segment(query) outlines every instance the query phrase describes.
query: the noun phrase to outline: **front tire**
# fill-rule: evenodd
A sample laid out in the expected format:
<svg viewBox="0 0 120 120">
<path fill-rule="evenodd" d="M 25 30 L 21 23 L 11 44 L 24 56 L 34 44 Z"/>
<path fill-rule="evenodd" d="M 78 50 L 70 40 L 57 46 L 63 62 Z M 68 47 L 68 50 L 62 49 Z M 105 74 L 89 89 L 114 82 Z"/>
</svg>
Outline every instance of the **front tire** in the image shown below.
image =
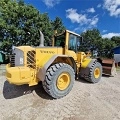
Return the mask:
<svg viewBox="0 0 120 120">
<path fill-rule="evenodd" d="M 73 86 L 75 78 L 75 74 L 73 69 L 70 65 L 63 63 L 59 63 L 57 64 L 56 64 L 52 66 L 48 69 L 46 73 L 45 80 L 42 82 L 44 90 L 51 96 L 54 98 L 61 98 L 67 95 L 71 90 Z"/>
<path fill-rule="evenodd" d="M 90 69 L 89 75 L 86 80 L 92 83 L 98 83 L 100 80 L 102 76 L 102 65 L 98 62 L 94 62 L 96 63 L 93 63 L 92 67 Z"/>
</svg>

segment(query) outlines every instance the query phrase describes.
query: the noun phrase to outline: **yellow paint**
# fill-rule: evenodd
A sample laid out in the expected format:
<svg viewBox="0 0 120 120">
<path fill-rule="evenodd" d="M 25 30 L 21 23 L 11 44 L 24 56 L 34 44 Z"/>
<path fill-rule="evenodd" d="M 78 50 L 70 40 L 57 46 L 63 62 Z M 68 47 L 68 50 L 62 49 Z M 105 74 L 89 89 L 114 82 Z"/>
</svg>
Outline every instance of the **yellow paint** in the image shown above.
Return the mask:
<svg viewBox="0 0 120 120">
<path fill-rule="evenodd" d="M 86 68 L 88 66 L 92 59 L 88 58 L 87 57 L 85 53 L 83 52 L 78 52 L 77 55 L 77 62 L 80 63 L 82 68 Z"/>
<path fill-rule="evenodd" d="M 86 68 L 88 66 L 92 59 L 88 58 L 87 57 L 85 53 L 83 52 L 78 52 L 77 55 L 77 66 L 79 67 Z"/>
<path fill-rule="evenodd" d="M 49 61 L 52 56 L 60 54 L 61 56 L 63 51 L 62 52 L 62 48 L 53 47 L 55 48 L 48 47 L 44 47 L 46 48 L 37 48 L 36 51 L 36 66 L 43 67 L 44 67 L 45 64 Z"/>
<path fill-rule="evenodd" d="M 24 84 L 35 85 L 37 84 L 36 80 L 37 81 L 35 77 L 34 77 L 34 73 L 32 77 L 32 71 L 31 73 L 32 70 L 30 68 L 26 67 L 11 67 L 8 65 L 10 64 L 6 65 L 6 77 L 8 81 L 12 84 L 20 85 Z M 33 80 L 34 79 L 34 82 Z"/>
<path fill-rule="evenodd" d="M 99 78 L 100 74 L 100 69 L 98 68 L 97 67 L 94 71 L 94 76 L 96 79 Z"/>
<path fill-rule="evenodd" d="M 83 52 L 78 52 L 77 55 L 77 61 L 80 63 L 82 63 L 86 57 L 86 54 Z"/>
<path fill-rule="evenodd" d="M 91 59 L 84 59 L 84 60 L 81 64 L 81 66 L 82 68 L 86 68 L 89 64 L 91 61 Z"/>
<path fill-rule="evenodd" d="M 69 86 L 70 82 L 70 75 L 66 72 L 67 73 L 63 73 L 58 77 L 57 82 L 57 88 L 60 90 L 64 90 Z"/>
<path fill-rule="evenodd" d="M 77 56 L 75 52 L 71 50 L 67 50 L 66 53 L 67 55 L 73 57 L 75 61 L 77 60 Z"/>
<path fill-rule="evenodd" d="M 38 61 L 38 65 L 39 67 L 43 67 L 46 63 L 51 57 L 51 55 L 44 56 L 43 54 L 43 56 L 40 60 L 40 58 L 36 61 Z"/>
<path fill-rule="evenodd" d="M 78 70 L 79 72 L 79 68 L 81 64 L 81 67 L 86 68 L 90 62 L 91 60 L 92 59 L 87 59 L 85 53 L 83 52 L 75 53 L 74 51 L 70 50 L 68 50 L 69 36 L 70 33 L 75 35 L 79 36 L 78 34 L 71 32 L 67 30 L 65 32 L 66 37 L 65 38 L 65 46 L 64 48 L 60 47 L 37 47 L 35 48 L 28 46 L 22 46 L 16 47 L 19 49 L 23 51 L 24 55 L 24 66 L 20 67 L 21 66 L 15 67 L 10 67 L 9 64 L 6 66 L 6 77 L 9 82 L 13 84 L 19 85 L 24 84 L 29 84 L 29 86 L 32 86 L 37 84 L 38 82 L 38 78 L 37 80 L 36 75 L 39 70 L 39 69 L 44 67 L 46 63 L 50 62 L 51 58 L 55 55 L 61 56 L 62 55 L 67 55 L 75 60 L 76 64 L 77 64 Z M 62 90 L 66 89 L 69 84 L 70 80 L 69 74 L 65 73 L 58 79 L 58 87 L 61 91 Z M 34 58 L 34 62 L 30 64 L 27 63 L 27 55 L 28 51 L 35 51 Z M 68 64 L 72 66 L 73 68 L 71 60 L 68 58 L 62 58 L 58 57 L 55 61 L 53 60 L 52 62 L 54 61 L 54 63 L 63 62 Z M 63 84 L 60 84 L 59 80 L 63 80 Z M 54 46 L 54 39 L 53 41 L 53 46 Z"/>
</svg>

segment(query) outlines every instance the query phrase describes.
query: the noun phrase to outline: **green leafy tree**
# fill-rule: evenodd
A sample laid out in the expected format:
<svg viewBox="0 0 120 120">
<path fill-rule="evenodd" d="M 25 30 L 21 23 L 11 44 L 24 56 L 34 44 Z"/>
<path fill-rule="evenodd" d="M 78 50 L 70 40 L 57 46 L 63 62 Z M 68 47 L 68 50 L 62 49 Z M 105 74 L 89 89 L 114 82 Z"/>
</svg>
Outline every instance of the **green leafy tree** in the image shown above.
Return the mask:
<svg viewBox="0 0 120 120">
<path fill-rule="evenodd" d="M 99 54 L 99 56 L 104 57 L 112 57 L 111 54 L 112 47 L 113 49 L 116 45 L 115 41 L 107 38 L 102 38 L 102 37 L 98 29 L 91 29 L 93 30 L 88 30 L 80 35 L 83 36 L 84 40 L 84 41 L 81 47 L 81 51 L 85 51 L 89 50 L 94 51 L 92 50 L 97 50 Z"/>
<path fill-rule="evenodd" d="M 40 38 L 39 35 L 38 30 L 40 30 L 43 32 L 45 39 L 46 44 L 48 40 L 51 39 L 53 31 L 52 30 L 52 25 L 47 13 L 40 14 L 40 12 L 31 5 L 27 5 L 21 0 L 18 1 L 18 2 L 15 0 L 1 0 L 0 3 L 0 41 L 2 41 L 2 44 L 1 49 L 5 51 L 8 51 L 12 44 L 16 45 L 14 46 L 23 45 L 29 45 L 38 46 L 40 42 Z"/>
<path fill-rule="evenodd" d="M 120 46 L 120 37 L 118 36 L 113 36 L 111 39 L 111 41 L 113 41 L 118 45 L 116 46 Z"/>
<path fill-rule="evenodd" d="M 100 42 L 99 43 L 99 48 L 101 46 L 101 49 L 99 49 L 99 54 L 101 57 L 105 57 L 109 58 L 113 57 L 112 54 L 113 56 L 112 51 L 112 50 L 116 45 L 117 44 L 113 41 L 110 40 L 112 39 L 104 38 L 103 37 L 101 45 Z"/>
<path fill-rule="evenodd" d="M 65 26 L 64 26 L 61 18 L 57 17 L 56 17 L 54 21 L 51 22 L 53 27 L 53 29 L 55 32 L 56 30 L 58 34 L 63 32 L 65 30 Z"/>
<path fill-rule="evenodd" d="M 87 30 L 87 31 L 82 33 L 81 35 L 84 39 L 83 46 L 84 50 L 92 49 L 91 50 L 97 49 L 98 46 L 97 45 L 98 43 L 101 39 L 102 38 L 100 33 L 98 29 L 93 29 L 91 30 Z"/>
</svg>

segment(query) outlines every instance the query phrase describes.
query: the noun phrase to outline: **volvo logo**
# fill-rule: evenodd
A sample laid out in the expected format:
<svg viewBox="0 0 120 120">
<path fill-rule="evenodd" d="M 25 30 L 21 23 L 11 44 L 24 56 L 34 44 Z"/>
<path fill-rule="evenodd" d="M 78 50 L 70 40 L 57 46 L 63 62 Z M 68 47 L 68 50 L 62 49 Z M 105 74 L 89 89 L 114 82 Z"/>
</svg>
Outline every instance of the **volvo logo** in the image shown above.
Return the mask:
<svg viewBox="0 0 120 120">
<path fill-rule="evenodd" d="M 54 54 L 56 52 L 52 51 L 48 51 L 40 50 L 41 54 L 42 53 Z"/>
</svg>

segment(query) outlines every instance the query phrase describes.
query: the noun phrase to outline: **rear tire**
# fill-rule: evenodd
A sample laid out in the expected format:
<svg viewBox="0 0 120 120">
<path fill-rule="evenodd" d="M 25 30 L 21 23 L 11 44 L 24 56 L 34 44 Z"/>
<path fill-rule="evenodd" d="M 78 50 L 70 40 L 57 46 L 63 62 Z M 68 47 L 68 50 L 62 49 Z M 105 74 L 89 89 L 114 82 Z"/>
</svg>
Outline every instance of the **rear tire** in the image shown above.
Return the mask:
<svg viewBox="0 0 120 120">
<path fill-rule="evenodd" d="M 100 80 L 102 76 L 102 65 L 98 62 L 94 62 L 96 63 L 93 63 L 92 67 L 90 69 L 89 75 L 86 80 L 92 83 L 98 83 Z"/>
<path fill-rule="evenodd" d="M 70 65 L 63 63 L 59 63 L 57 64 L 56 64 L 52 66 L 48 69 L 46 73 L 45 80 L 42 82 L 44 90 L 51 96 L 54 98 L 61 98 L 67 95 L 71 90 L 73 86 L 75 78 L 75 74 L 73 69 Z"/>
</svg>

